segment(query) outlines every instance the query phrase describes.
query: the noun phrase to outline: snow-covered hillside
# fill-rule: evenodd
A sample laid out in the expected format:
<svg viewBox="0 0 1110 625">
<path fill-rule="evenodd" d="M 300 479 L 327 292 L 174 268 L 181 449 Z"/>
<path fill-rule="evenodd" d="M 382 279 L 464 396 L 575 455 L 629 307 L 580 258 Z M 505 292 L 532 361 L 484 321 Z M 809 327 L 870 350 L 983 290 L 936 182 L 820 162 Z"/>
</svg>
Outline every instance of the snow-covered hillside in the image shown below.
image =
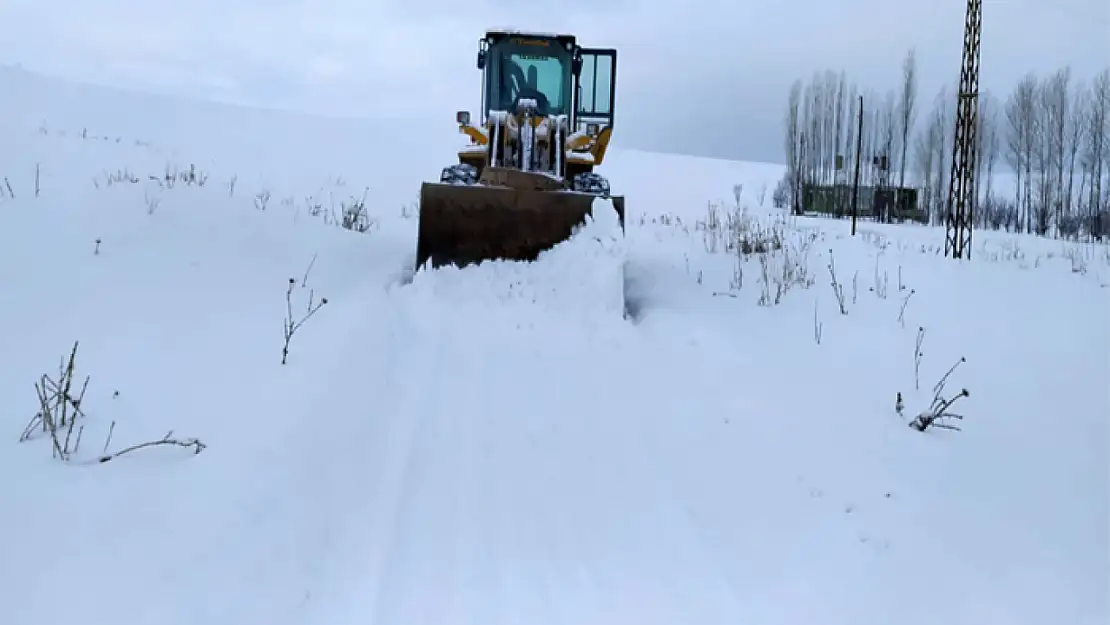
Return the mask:
<svg viewBox="0 0 1110 625">
<path fill-rule="evenodd" d="M 449 113 L 441 122 L 322 120 L 121 93 L 0 71 L 0 368 L 0 621 L 17 625 L 462 624 L 1103 624 L 1109 619 L 1110 253 L 1106 247 L 979 232 L 970 264 L 942 258 L 943 230 L 863 223 L 852 238 L 846 222 L 788 217 L 770 208 L 770 191 L 782 168 L 613 149 L 608 174 L 630 208 L 627 239 L 615 242 L 602 221 L 530 266 L 501 263 L 412 275 L 418 182 L 436 176 L 460 141 Z M 37 382 L 48 397 L 77 341 L 71 396 L 81 396 L 75 428 L 59 428 L 59 451 L 38 422 Z M 909 425 L 935 398 L 953 399 L 952 411 L 965 416 L 919 432 Z M 625 255 L 633 320 L 621 315 L 616 268 Z M 299 325 L 282 363 L 286 311 Z M 160 443 L 97 462 L 139 443 Z"/>
</svg>

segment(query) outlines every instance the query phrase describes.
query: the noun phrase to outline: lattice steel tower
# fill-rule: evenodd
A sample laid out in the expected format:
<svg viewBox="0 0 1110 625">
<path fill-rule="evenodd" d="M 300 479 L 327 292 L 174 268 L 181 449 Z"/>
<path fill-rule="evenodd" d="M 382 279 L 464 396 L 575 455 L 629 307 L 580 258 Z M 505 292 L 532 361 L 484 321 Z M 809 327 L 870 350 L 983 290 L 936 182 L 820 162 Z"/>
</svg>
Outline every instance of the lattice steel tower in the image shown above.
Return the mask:
<svg viewBox="0 0 1110 625">
<path fill-rule="evenodd" d="M 982 0 L 967 0 L 962 66 L 959 89 L 949 193 L 947 202 L 945 256 L 970 259 L 974 207 L 977 203 L 975 180 L 978 144 L 977 137 Z"/>
</svg>

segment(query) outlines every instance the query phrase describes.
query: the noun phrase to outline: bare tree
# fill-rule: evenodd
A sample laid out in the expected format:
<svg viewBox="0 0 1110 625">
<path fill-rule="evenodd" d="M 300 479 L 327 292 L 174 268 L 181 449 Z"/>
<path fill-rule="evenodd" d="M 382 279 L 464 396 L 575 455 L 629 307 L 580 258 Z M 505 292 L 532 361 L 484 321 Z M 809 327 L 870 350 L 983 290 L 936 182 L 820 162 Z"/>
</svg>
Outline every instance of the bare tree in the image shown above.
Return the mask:
<svg viewBox="0 0 1110 625">
<path fill-rule="evenodd" d="M 1038 81 L 1035 93 L 1035 106 L 1032 126 L 1034 130 L 1033 145 L 1033 169 L 1037 182 L 1036 202 L 1033 206 L 1034 230 L 1040 236 L 1046 235 L 1051 227 L 1056 191 L 1058 184 L 1055 178 L 1055 120 L 1059 115 L 1059 106 L 1056 96 L 1055 79 Z"/>
<path fill-rule="evenodd" d="M 880 170 L 880 187 L 889 187 L 894 145 L 898 123 L 898 116 L 894 91 L 888 91 L 883 107 L 881 127 L 882 132 L 881 143 L 877 164 Z M 889 213 L 885 209 L 882 215 L 875 216 L 885 221 L 889 221 Z"/>
<path fill-rule="evenodd" d="M 978 109 L 978 130 L 976 137 L 978 142 L 977 159 L 977 170 L 984 171 L 985 175 L 977 176 L 975 180 L 976 189 L 975 197 L 978 207 L 979 200 L 984 210 L 977 209 L 972 213 L 977 221 L 976 226 L 988 225 L 994 228 L 1001 227 L 1006 216 L 1001 213 L 993 198 L 993 177 L 995 165 L 1001 146 L 997 100 L 988 92 L 984 91 L 980 96 L 980 103 Z"/>
<path fill-rule="evenodd" d="M 1065 204 L 1070 212 L 1074 217 L 1077 225 L 1084 220 L 1083 212 L 1076 198 L 1074 186 L 1076 177 L 1076 168 L 1077 158 L 1084 139 L 1084 135 L 1087 129 L 1088 100 L 1086 88 L 1081 84 L 1077 84 L 1073 92 L 1070 113 L 1067 118 L 1066 147 L 1067 171 L 1066 177 Z M 1082 195 L 1081 187 L 1078 195 Z M 1075 234 L 1079 233 L 1077 228 Z"/>
<path fill-rule="evenodd" d="M 804 88 L 803 101 L 803 124 L 804 132 L 801 142 L 803 165 L 803 183 L 810 184 L 817 182 L 818 166 L 820 153 L 819 128 L 819 122 L 820 116 L 819 109 L 821 101 L 820 85 L 815 78 Z"/>
<path fill-rule="evenodd" d="M 948 173 L 945 169 L 947 150 L 950 145 L 947 99 L 948 90 L 946 86 L 942 86 L 935 98 L 929 115 L 915 142 L 915 158 L 921 178 L 920 183 L 922 193 L 921 208 L 927 211 L 932 221 L 943 213 L 945 198 L 946 177 Z"/>
<path fill-rule="evenodd" d="M 852 83 L 849 87 L 847 100 L 845 129 L 841 151 L 844 156 L 843 160 L 844 168 L 843 180 L 845 187 L 845 202 L 848 212 L 852 211 L 851 198 L 851 193 L 848 189 L 855 181 L 854 177 L 855 165 L 860 148 L 857 144 L 857 138 L 861 131 L 859 124 L 859 114 L 861 107 L 858 84 Z"/>
<path fill-rule="evenodd" d="M 1099 73 L 1092 83 L 1088 105 L 1086 141 L 1084 151 L 1084 162 L 1090 178 L 1090 191 L 1087 205 L 1088 227 L 1093 236 L 1101 239 L 1108 225 L 1103 193 L 1104 188 L 1102 183 L 1103 169 L 1107 167 L 1110 148 L 1110 67 Z"/>
<path fill-rule="evenodd" d="M 1066 209 L 1064 203 L 1067 184 L 1064 178 L 1067 131 L 1067 126 L 1069 115 L 1070 67 L 1064 67 L 1052 75 L 1043 85 L 1045 121 L 1045 132 L 1047 160 L 1052 171 L 1048 172 L 1049 184 L 1045 210 L 1051 210 L 1055 220 L 1055 225 L 1058 231 L 1063 225 Z"/>
<path fill-rule="evenodd" d="M 823 79 L 824 88 L 823 89 L 824 99 L 822 129 L 822 146 L 823 180 L 826 185 L 835 180 L 835 159 L 836 151 L 835 134 L 837 123 L 837 117 L 840 112 L 837 106 L 839 77 L 835 72 L 830 70 L 825 72 Z"/>
<path fill-rule="evenodd" d="M 947 197 L 948 163 L 950 142 L 948 102 L 948 91 L 947 86 L 942 86 L 935 99 L 930 129 L 931 148 L 934 152 L 937 167 L 934 174 L 935 178 L 932 184 L 932 193 L 933 199 L 932 214 L 935 220 L 944 214 Z"/>
<path fill-rule="evenodd" d="M 1021 110 L 1019 102 L 1014 92 L 1007 100 L 1005 107 L 1006 133 L 1005 156 L 1007 164 L 1014 173 L 1015 177 L 1014 194 L 1014 208 L 1019 214 L 1018 222 L 1015 226 L 1015 230 L 1022 231 L 1024 220 L 1020 217 L 1024 170 L 1024 162 L 1025 153 L 1023 149 L 1024 126 L 1027 122 Z"/>
<path fill-rule="evenodd" d="M 791 190 L 791 209 L 796 215 L 801 213 L 800 191 L 801 177 L 800 171 L 802 152 L 802 130 L 799 119 L 802 94 L 802 80 L 796 80 L 793 84 L 789 94 L 786 118 L 786 145 L 787 175 Z"/>
<path fill-rule="evenodd" d="M 912 47 L 908 52 L 903 63 L 903 78 L 901 95 L 899 105 L 899 115 L 901 139 L 901 156 L 899 160 L 899 188 L 905 188 L 906 159 L 910 133 L 915 121 L 916 112 L 915 108 L 917 91 L 916 64 L 916 53 Z"/>
<path fill-rule="evenodd" d="M 1015 201 L 1021 213 L 1020 225 L 1027 232 L 1032 229 L 1031 201 L 1032 189 L 1032 162 L 1036 135 L 1037 79 L 1030 72 L 1015 87 L 1007 102 L 1006 113 L 1009 134 L 1007 148 L 1008 159 L 1017 177 L 1015 193 Z"/>
<path fill-rule="evenodd" d="M 846 82 L 845 72 L 841 72 L 836 86 L 834 110 L 834 132 L 830 146 L 834 165 L 833 178 L 834 184 L 840 183 L 844 168 L 844 160 L 839 148 L 842 142 L 842 134 L 844 133 Z"/>
<path fill-rule="evenodd" d="M 920 207 L 927 211 L 931 209 L 933 192 L 932 188 L 933 174 L 935 166 L 935 153 L 933 149 L 933 126 L 931 124 L 917 134 L 915 142 L 915 158 L 921 183 L 921 190 Z"/>
</svg>

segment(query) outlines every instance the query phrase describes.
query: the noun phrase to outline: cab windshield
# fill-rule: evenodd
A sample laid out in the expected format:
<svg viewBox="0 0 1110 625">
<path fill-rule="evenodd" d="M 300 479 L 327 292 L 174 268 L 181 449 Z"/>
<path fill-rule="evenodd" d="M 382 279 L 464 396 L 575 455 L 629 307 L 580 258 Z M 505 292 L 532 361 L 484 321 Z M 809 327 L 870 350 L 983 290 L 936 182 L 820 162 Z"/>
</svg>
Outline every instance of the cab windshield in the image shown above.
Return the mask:
<svg viewBox="0 0 1110 625">
<path fill-rule="evenodd" d="M 523 51 L 510 48 L 499 55 L 497 97 L 490 100 L 501 110 L 514 111 L 519 99 L 532 99 L 537 101 L 537 114 L 544 116 L 566 114 L 570 104 L 569 82 L 570 72 L 570 55 L 538 54 L 531 50 Z"/>
</svg>

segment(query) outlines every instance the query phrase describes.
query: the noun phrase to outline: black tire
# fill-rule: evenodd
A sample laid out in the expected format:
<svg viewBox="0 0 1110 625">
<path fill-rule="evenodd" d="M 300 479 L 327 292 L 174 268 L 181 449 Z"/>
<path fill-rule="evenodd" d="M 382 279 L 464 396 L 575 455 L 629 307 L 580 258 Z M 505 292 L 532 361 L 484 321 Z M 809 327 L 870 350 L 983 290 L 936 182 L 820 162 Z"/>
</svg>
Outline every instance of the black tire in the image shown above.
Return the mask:
<svg viewBox="0 0 1110 625">
<path fill-rule="evenodd" d="M 601 175 L 591 172 L 583 172 L 574 176 L 572 183 L 574 191 L 592 194 L 608 198 L 610 195 L 610 185 L 608 180 Z"/>
<path fill-rule="evenodd" d="M 440 182 L 449 184 L 470 185 L 476 184 L 478 180 L 478 173 L 477 168 L 470 164 L 466 163 L 461 163 L 444 168 L 441 173 Z"/>
</svg>

